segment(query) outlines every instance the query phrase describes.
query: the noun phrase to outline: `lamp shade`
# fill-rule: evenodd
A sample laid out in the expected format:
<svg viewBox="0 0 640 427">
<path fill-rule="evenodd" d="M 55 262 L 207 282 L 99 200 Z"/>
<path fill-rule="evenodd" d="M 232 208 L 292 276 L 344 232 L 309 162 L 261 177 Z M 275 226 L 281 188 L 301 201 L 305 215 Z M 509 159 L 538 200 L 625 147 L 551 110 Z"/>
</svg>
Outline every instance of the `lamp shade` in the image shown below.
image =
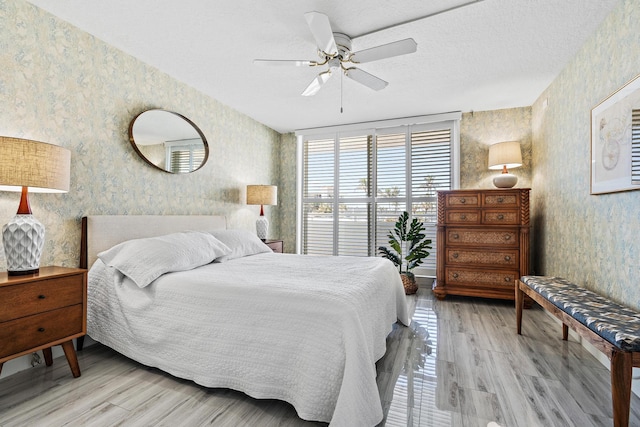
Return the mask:
<svg viewBox="0 0 640 427">
<path fill-rule="evenodd" d="M 60 146 L 23 139 L 7 137 L 0 137 L 0 191 L 22 191 L 22 187 L 28 187 L 29 192 L 68 192 L 70 184 L 70 151 Z"/>
<path fill-rule="evenodd" d="M 277 186 L 271 185 L 247 185 L 246 201 L 248 205 L 277 205 Z"/>
<path fill-rule="evenodd" d="M 522 165 L 522 156 L 519 142 L 515 141 L 509 142 L 502 142 L 491 145 L 489 149 L 488 165 L 490 170 L 496 170 L 503 169 L 504 165 L 508 168 L 515 168 Z"/>
</svg>

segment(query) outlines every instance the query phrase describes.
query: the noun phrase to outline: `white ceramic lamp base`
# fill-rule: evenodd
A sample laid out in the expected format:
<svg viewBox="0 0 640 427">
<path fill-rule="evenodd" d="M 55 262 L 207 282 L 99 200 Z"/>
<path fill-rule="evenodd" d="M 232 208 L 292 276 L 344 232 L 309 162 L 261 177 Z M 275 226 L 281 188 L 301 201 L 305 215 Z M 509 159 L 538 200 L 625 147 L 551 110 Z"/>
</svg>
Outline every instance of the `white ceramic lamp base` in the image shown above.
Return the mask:
<svg viewBox="0 0 640 427">
<path fill-rule="evenodd" d="M 258 238 L 259 238 L 264 241 L 267 237 L 267 235 L 269 224 L 267 218 L 264 216 L 259 216 L 257 220 L 256 221 L 256 230 Z"/>
<path fill-rule="evenodd" d="M 44 243 L 45 231 L 45 227 L 36 219 L 30 214 L 17 214 L 10 222 L 3 226 L 3 244 L 7 265 L 7 269 L 10 275 L 30 274 L 38 271 Z"/>
<path fill-rule="evenodd" d="M 493 179 L 493 183 L 495 187 L 500 188 L 511 188 L 515 186 L 518 180 L 517 176 L 509 173 L 503 173 L 499 175 L 496 175 Z"/>
</svg>

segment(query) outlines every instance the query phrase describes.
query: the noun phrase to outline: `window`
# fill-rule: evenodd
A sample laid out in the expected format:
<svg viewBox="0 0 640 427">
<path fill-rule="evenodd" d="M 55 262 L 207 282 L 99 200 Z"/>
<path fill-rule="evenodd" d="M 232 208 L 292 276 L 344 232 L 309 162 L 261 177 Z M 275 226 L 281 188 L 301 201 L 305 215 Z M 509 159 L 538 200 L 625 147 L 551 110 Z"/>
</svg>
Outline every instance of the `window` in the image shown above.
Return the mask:
<svg viewBox="0 0 640 427">
<path fill-rule="evenodd" d="M 405 210 L 425 223 L 427 237 L 433 241 L 433 249 L 417 274 L 435 276 L 435 253 L 437 190 L 455 188 L 458 181 L 457 154 L 459 145 L 458 126 L 459 114 L 453 119 L 406 125 L 382 127 L 386 122 L 378 122 L 376 127 L 360 130 L 348 126 L 330 133 L 317 132 L 310 134 L 299 130 L 301 202 L 299 208 L 299 252 L 306 254 L 365 256 L 378 256 L 378 246 L 388 246 L 388 234 L 401 212 Z"/>
<path fill-rule="evenodd" d="M 640 185 L 640 109 L 632 109 L 632 128 L 631 151 L 631 174 L 632 184 L 636 185 Z"/>
<path fill-rule="evenodd" d="M 189 173 L 196 169 L 204 162 L 206 153 L 205 148 L 200 139 L 193 140 L 185 140 L 169 142 L 165 142 L 166 151 L 167 169 L 168 170 L 174 173 Z"/>
</svg>

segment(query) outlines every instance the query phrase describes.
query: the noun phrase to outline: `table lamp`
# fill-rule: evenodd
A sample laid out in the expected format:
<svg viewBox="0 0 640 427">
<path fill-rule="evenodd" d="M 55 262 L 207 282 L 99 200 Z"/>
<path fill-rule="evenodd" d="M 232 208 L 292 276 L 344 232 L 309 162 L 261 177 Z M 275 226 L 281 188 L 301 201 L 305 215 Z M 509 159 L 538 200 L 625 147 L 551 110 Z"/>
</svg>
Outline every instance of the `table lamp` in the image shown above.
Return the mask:
<svg viewBox="0 0 640 427">
<path fill-rule="evenodd" d="M 488 162 L 490 170 L 497 170 L 502 169 L 502 174 L 498 175 L 493 178 L 493 183 L 496 188 L 511 188 L 516 185 L 518 178 L 514 175 L 509 173 L 507 168 L 514 168 L 522 166 L 522 158 L 519 141 L 511 141 L 509 142 L 502 142 L 494 144 L 489 147 L 489 158 Z"/>
<path fill-rule="evenodd" d="M 263 205 L 277 205 L 277 186 L 269 185 L 247 185 L 247 205 L 261 205 L 260 215 L 256 222 L 256 227 L 257 235 L 261 240 L 266 241 L 269 223 L 267 219 L 264 215 Z"/>
<path fill-rule="evenodd" d="M 0 137 L 0 191 L 10 191 L 21 192 L 21 199 L 16 216 L 3 227 L 2 231 L 4 251 L 9 275 L 33 274 L 38 272 L 44 243 L 45 227 L 32 214 L 28 198 L 28 192 L 40 192 L 59 193 L 68 191 L 70 182 L 70 151 L 62 147 L 50 144 L 23 139 L 8 137 Z"/>
</svg>

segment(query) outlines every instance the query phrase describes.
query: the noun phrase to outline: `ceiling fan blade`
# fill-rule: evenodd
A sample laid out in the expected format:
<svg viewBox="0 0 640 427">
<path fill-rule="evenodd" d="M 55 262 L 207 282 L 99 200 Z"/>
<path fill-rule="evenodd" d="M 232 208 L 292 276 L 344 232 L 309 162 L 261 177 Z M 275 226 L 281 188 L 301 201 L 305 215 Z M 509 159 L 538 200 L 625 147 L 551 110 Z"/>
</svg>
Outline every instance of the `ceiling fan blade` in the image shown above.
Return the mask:
<svg viewBox="0 0 640 427">
<path fill-rule="evenodd" d="M 360 69 L 351 67 L 353 68 L 346 69 L 345 73 L 346 77 L 356 81 L 374 90 L 378 91 L 385 88 L 389 83 L 375 76 Z"/>
<path fill-rule="evenodd" d="M 325 82 L 330 78 L 332 74 L 330 70 L 328 70 L 319 74 L 307 87 L 302 94 L 302 96 L 311 96 L 316 94 L 320 89 Z"/>
<path fill-rule="evenodd" d="M 255 59 L 253 62 L 254 64 L 272 66 L 310 66 L 317 65 L 317 62 L 308 60 L 275 60 Z"/>
<path fill-rule="evenodd" d="M 356 52 L 352 54 L 350 60 L 355 63 L 364 63 L 392 57 L 416 52 L 417 48 L 417 43 L 411 38 L 401 40 Z"/>
<path fill-rule="evenodd" d="M 324 53 L 332 55 L 337 53 L 337 49 L 332 30 L 328 17 L 324 14 L 315 11 L 313 12 L 307 12 L 304 16 L 315 39 L 318 47 Z"/>
</svg>

